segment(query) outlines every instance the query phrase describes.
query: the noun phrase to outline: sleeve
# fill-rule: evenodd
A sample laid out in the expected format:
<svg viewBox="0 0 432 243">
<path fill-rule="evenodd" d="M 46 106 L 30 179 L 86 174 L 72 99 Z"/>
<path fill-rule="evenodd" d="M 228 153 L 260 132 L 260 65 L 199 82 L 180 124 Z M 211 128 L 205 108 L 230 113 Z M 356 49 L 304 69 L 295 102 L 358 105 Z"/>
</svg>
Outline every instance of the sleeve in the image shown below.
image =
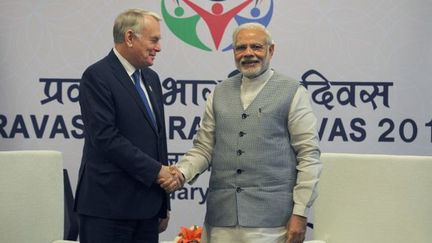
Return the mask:
<svg viewBox="0 0 432 243">
<path fill-rule="evenodd" d="M 320 160 L 320 156 L 319 141 L 316 128 L 317 126 L 317 119 L 313 113 L 307 90 L 302 86 L 300 86 L 297 91 L 290 106 L 290 111 L 288 115 L 288 128 L 291 138 L 291 144 L 296 154 L 297 164 L 297 181 L 293 193 L 294 204 L 293 213 L 294 214 L 302 216 L 307 216 L 309 210 L 317 196 L 317 185 L 322 168 L 322 164 Z"/>
<path fill-rule="evenodd" d="M 215 123 L 213 111 L 213 92 L 208 97 L 206 104 L 205 111 L 202 118 L 196 137 L 193 142 L 193 147 L 188 151 L 185 154 L 182 158 L 177 164 L 180 171 L 184 174 L 185 178 L 188 183 L 193 184 L 200 174 L 209 168 L 213 150 L 215 143 Z"/>
</svg>

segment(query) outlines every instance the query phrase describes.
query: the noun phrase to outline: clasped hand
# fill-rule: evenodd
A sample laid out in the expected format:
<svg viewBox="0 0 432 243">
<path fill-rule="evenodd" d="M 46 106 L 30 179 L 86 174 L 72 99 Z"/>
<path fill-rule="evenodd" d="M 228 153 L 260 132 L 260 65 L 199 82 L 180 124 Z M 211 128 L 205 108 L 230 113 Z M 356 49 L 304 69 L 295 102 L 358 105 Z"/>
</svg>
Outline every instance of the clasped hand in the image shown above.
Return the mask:
<svg viewBox="0 0 432 243">
<path fill-rule="evenodd" d="M 185 180 L 185 179 L 183 175 L 179 169 L 175 166 L 162 166 L 158 176 L 157 182 L 165 191 L 169 193 L 179 189 L 184 186 Z"/>
</svg>

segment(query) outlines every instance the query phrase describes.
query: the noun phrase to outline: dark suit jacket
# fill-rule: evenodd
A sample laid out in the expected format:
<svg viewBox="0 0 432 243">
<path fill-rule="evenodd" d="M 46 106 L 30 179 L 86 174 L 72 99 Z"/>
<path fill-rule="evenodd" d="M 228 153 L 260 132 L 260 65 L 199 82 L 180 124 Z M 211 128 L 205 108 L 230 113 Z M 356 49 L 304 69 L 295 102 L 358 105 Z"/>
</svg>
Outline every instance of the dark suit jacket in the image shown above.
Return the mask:
<svg viewBox="0 0 432 243">
<path fill-rule="evenodd" d="M 107 56 L 89 67 L 83 74 L 80 85 L 80 104 L 84 125 L 85 140 L 76 195 L 75 208 L 79 214 L 115 219 L 142 219 L 157 216 L 164 217 L 169 206 L 169 196 L 155 182 L 162 164 L 167 164 L 167 147 L 161 85 L 157 73 L 148 68 L 141 70 L 155 114 L 159 130 L 153 127 L 144 105 L 131 79 L 112 50 Z"/>
</svg>

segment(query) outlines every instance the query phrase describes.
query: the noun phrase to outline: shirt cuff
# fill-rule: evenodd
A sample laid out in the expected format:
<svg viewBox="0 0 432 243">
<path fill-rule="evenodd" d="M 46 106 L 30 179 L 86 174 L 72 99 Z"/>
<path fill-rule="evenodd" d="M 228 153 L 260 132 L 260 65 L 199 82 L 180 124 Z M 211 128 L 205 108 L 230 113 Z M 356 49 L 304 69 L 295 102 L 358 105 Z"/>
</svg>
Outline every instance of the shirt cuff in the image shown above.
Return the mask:
<svg viewBox="0 0 432 243">
<path fill-rule="evenodd" d="M 302 205 L 296 204 L 295 203 L 293 210 L 293 214 L 301 216 L 306 217 L 309 215 L 310 211 L 310 207 L 306 207 Z"/>
<path fill-rule="evenodd" d="M 192 175 L 191 176 L 189 172 L 188 174 L 186 169 L 179 166 L 178 167 L 178 168 L 183 175 L 185 179 L 186 182 L 191 185 L 194 183 L 199 176 L 199 174 Z"/>
</svg>

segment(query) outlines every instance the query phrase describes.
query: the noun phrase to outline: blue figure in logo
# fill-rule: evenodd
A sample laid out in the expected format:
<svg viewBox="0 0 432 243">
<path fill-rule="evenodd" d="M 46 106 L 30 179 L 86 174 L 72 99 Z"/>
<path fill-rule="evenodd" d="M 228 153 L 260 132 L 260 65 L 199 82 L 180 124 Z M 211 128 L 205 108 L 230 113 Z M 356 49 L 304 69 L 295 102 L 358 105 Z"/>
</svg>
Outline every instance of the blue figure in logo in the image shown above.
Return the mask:
<svg viewBox="0 0 432 243">
<path fill-rule="evenodd" d="M 269 10 L 263 17 L 259 18 L 258 17 L 260 16 L 261 12 L 259 8 L 257 8 L 258 0 L 256 0 L 255 5 L 255 7 L 251 9 L 250 13 L 253 18 L 248 18 L 237 15 L 236 14 L 235 19 L 239 26 L 240 25 L 246 23 L 252 22 L 256 22 L 261 24 L 264 26 L 268 26 L 269 23 L 273 14 L 273 10 L 274 6 L 273 0 L 271 0 Z"/>
</svg>

